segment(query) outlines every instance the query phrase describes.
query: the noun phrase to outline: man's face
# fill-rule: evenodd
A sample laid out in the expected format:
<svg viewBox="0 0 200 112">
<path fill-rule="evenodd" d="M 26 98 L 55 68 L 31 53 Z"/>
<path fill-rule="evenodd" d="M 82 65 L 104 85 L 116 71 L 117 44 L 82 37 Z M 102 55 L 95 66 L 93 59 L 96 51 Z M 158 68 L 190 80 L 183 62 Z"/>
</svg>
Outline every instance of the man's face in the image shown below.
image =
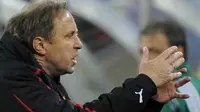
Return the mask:
<svg viewBox="0 0 200 112">
<path fill-rule="evenodd" d="M 160 54 L 165 50 L 170 47 L 169 43 L 165 35 L 161 33 L 153 33 L 155 34 L 151 34 L 144 36 L 142 36 L 140 42 L 140 52 L 142 55 L 142 49 L 145 45 L 149 50 L 149 59 L 153 59 Z"/>
<path fill-rule="evenodd" d="M 45 56 L 48 63 L 49 68 L 54 68 L 58 74 L 59 74 L 73 73 L 74 69 L 75 64 L 76 66 L 77 60 L 76 62 L 76 57 L 78 54 L 78 50 L 82 48 L 82 44 L 78 36 L 78 32 L 76 24 L 72 16 L 69 12 L 65 11 L 63 11 L 58 14 L 54 24 L 53 36 L 50 42 L 46 46 L 46 52 Z"/>
</svg>

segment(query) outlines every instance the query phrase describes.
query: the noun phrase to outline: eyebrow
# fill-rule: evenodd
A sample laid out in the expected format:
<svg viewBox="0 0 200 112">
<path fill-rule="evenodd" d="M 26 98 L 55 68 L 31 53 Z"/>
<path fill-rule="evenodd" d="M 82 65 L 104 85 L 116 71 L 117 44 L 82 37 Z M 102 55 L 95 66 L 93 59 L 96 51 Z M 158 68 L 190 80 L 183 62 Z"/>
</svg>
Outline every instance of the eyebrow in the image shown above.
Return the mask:
<svg viewBox="0 0 200 112">
<path fill-rule="evenodd" d="M 74 30 L 72 30 L 67 33 L 68 34 L 73 34 L 78 33 L 78 29 Z"/>
<path fill-rule="evenodd" d="M 73 35 L 79 32 L 75 31 L 71 31 L 66 34 L 68 35 Z"/>
</svg>

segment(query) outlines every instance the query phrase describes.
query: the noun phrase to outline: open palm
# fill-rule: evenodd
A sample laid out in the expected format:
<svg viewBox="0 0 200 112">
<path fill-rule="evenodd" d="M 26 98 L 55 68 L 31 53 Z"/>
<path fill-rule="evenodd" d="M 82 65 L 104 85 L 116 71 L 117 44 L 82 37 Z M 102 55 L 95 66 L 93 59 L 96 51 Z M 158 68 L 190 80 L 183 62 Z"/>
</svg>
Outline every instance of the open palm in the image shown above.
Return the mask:
<svg viewBox="0 0 200 112">
<path fill-rule="evenodd" d="M 171 81 L 164 85 L 158 88 L 157 93 L 158 94 L 154 96 L 153 99 L 159 102 L 160 102 L 164 103 L 169 101 L 173 99 L 174 98 L 181 98 L 186 99 L 184 98 L 189 98 L 189 95 L 187 94 L 177 93 L 176 89 L 177 91 L 177 87 L 178 88 L 184 85 L 191 80 L 188 76 L 187 78 L 185 78 L 178 82 L 174 81 Z"/>
</svg>

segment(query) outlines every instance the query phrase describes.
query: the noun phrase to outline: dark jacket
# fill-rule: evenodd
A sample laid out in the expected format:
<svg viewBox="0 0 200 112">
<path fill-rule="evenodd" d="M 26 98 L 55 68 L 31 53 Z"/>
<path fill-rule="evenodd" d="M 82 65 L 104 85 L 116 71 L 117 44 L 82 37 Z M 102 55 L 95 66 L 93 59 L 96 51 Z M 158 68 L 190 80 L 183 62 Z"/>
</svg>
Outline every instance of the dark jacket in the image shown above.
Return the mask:
<svg viewBox="0 0 200 112">
<path fill-rule="evenodd" d="M 110 92 L 106 94 L 102 94 L 99 98 L 91 102 L 89 102 L 83 105 L 77 104 L 72 103 L 60 81 L 60 77 L 54 78 L 50 77 L 43 71 L 41 67 L 37 62 L 28 48 L 18 40 L 16 38 L 5 33 L 2 38 L 0 42 L 0 91 L 0 111 L 3 112 L 159 112 L 163 105 L 150 99 L 151 97 L 156 94 L 157 90 L 155 85 L 151 79 L 147 75 L 141 74 L 137 77 L 128 79 L 124 82 L 122 87 L 117 87 Z M 142 95 L 142 99 L 140 95 L 135 93 L 141 91 L 139 90 L 143 89 Z M 138 101 L 142 100 L 142 103 Z"/>
</svg>

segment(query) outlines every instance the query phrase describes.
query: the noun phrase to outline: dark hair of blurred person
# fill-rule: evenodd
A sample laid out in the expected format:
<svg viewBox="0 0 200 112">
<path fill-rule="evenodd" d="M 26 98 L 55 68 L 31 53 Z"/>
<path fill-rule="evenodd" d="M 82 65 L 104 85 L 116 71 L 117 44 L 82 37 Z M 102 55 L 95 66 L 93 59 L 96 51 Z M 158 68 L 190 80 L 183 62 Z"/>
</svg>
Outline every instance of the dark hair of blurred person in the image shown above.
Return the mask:
<svg viewBox="0 0 200 112">
<path fill-rule="evenodd" d="M 178 46 L 179 50 L 184 53 L 184 57 L 187 61 L 187 42 L 186 35 L 184 31 L 184 28 L 177 23 L 170 21 L 156 21 L 158 22 L 153 22 L 147 25 L 141 32 L 140 37 L 142 43 L 141 44 L 141 45 L 145 44 L 149 48 L 151 57 L 152 58 L 158 55 L 164 51 L 166 49 L 171 46 Z"/>
</svg>

